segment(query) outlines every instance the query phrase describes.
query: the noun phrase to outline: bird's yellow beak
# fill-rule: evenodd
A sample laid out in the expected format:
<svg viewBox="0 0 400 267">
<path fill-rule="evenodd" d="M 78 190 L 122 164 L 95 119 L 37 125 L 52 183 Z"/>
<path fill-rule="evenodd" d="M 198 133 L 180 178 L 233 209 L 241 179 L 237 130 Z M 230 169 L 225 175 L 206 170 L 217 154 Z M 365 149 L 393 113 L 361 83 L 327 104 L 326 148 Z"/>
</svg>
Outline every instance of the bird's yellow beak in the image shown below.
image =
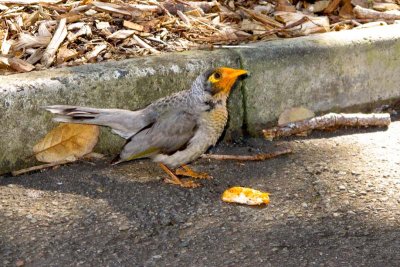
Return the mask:
<svg viewBox="0 0 400 267">
<path fill-rule="evenodd" d="M 247 75 L 249 71 L 241 69 L 236 69 L 223 67 L 219 69 L 221 70 L 221 72 L 225 73 L 228 77 L 232 78 L 236 78 L 241 76 L 243 75 Z"/>
</svg>

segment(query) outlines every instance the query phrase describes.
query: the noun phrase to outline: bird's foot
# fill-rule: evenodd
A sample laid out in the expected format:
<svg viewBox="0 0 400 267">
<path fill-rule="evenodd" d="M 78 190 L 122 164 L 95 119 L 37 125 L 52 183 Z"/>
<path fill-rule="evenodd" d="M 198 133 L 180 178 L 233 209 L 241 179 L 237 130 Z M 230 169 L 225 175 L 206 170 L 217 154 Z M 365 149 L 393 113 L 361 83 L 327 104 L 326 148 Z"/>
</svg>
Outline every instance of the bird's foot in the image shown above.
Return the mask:
<svg viewBox="0 0 400 267">
<path fill-rule="evenodd" d="M 180 186 L 184 188 L 195 188 L 201 186 L 201 184 L 195 182 L 190 180 L 185 180 L 185 181 L 178 179 L 178 181 L 174 179 L 166 178 L 164 180 L 165 183 L 172 184 Z"/>
<path fill-rule="evenodd" d="M 194 171 L 186 165 L 182 165 L 181 168 L 177 169 L 175 172 L 176 175 L 184 176 L 193 178 L 198 179 L 212 179 L 213 177 L 206 173 L 202 172 L 198 172 Z"/>
<path fill-rule="evenodd" d="M 164 181 L 166 183 L 172 184 L 180 186 L 184 188 L 195 188 L 201 186 L 200 184 L 192 181 L 188 180 L 183 181 L 176 176 L 168 167 L 161 163 L 159 163 L 160 167 L 168 174 L 170 178 L 165 178 Z"/>
</svg>

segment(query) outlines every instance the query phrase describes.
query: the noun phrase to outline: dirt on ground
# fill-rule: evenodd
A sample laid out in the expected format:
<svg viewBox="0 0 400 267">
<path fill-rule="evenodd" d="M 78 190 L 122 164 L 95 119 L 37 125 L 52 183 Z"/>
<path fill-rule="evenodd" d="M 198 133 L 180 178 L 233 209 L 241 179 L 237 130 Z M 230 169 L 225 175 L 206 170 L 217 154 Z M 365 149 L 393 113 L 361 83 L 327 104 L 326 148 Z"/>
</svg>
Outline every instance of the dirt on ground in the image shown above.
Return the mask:
<svg viewBox="0 0 400 267">
<path fill-rule="evenodd" d="M 298 137 L 272 142 L 259 139 L 245 139 L 241 144 L 219 145 L 210 152 L 222 154 L 253 154 L 291 147 L 294 154 L 264 161 L 252 162 L 219 161 L 201 159 L 192 164 L 193 168 L 213 175 L 214 179 L 201 181 L 202 187 L 194 189 L 185 189 L 162 183 L 165 175 L 157 165 L 147 160 L 138 161 L 110 167 L 108 161 L 82 162 L 42 172 L 16 177 L 0 176 L 0 265 L 5 266 L 400 266 L 400 121 L 391 124 L 388 130 L 364 129 L 351 131 L 344 130 L 328 133 L 314 132 L 310 137 Z M 221 193 L 234 184 L 270 192 L 271 203 L 263 207 L 252 207 L 221 202 Z"/>
</svg>

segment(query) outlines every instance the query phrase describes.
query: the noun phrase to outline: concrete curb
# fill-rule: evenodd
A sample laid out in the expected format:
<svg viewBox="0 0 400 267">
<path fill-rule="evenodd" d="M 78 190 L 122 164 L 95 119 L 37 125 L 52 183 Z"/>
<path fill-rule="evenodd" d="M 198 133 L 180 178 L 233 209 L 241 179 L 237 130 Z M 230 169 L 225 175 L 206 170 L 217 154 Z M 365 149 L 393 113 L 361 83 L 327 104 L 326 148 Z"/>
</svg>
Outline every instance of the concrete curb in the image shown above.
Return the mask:
<svg viewBox="0 0 400 267">
<path fill-rule="evenodd" d="M 134 109 L 142 107 L 158 98 L 189 87 L 191 82 L 198 74 L 211 66 L 223 65 L 248 69 L 253 75 L 245 84 L 234 91 L 230 99 L 230 123 L 224 138 L 229 139 L 237 137 L 243 127 L 255 136 L 261 127 L 274 121 L 285 107 L 304 105 L 318 112 L 350 107 L 400 97 L 400 91 L 397 86 L 400 81 L 400 63 L 400 24 L 378 28 L 323 34 L 300 38 L 252 44 L 244 48 L 209 51 L 195 51 L 96 64 L 61 69 L 57 69 L 0 77 L 0 173 L 14 169 L 31 165 L 32 161 L 22 160 L 31 154 L 32 147 L 54 124 L 49 113 L 43 111 L 39 106 L 55 104 L 67 104 Z M 105 153 L 116 153 L 123 143 L 120 138 L 104 130 L 96 150 Z"/>
</svg>

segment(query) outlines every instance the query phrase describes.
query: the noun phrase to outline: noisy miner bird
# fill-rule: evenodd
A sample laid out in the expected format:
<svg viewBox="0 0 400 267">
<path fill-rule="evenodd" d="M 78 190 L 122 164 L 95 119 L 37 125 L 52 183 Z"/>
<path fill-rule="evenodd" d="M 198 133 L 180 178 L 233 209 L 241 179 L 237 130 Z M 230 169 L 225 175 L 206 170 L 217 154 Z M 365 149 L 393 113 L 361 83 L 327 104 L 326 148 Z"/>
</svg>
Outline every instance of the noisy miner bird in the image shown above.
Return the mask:
<svg viewBox="0 0 400 267">
<path fill-rule="evenodd" d="M 211 146 L 215 145 L 218 139 L 222 133 L 227 122 L 228 113 L 226 103 L 231 90 L 238 78 L 247 76 L 247 70 L 220 67 L 207 71 L 196 78 L 190 89 L 162 98 L 142 109 L 133 111 L 120 109 L 102 109 L 64 105 L 56 105 L 44 107 L 49 111 L 58 115 L 53 121 L 70 123 L 93 124 L 110 127 L 113 132 L 128 140 L 127 141 L 120 154 L 113 162 L 115 164 L 141 158 L 151 158 L 154 162 L 158 162 L 163 170 L 171 177 L 164 181 L 191 189 L 200 185 L 192 181 L 182 181 L 176 175 L 188 176 L 195 178 L 211 178 L 208 174 L 193 172 L 186 164 L 191 162 L 199 157 Z"/>
</svg>

